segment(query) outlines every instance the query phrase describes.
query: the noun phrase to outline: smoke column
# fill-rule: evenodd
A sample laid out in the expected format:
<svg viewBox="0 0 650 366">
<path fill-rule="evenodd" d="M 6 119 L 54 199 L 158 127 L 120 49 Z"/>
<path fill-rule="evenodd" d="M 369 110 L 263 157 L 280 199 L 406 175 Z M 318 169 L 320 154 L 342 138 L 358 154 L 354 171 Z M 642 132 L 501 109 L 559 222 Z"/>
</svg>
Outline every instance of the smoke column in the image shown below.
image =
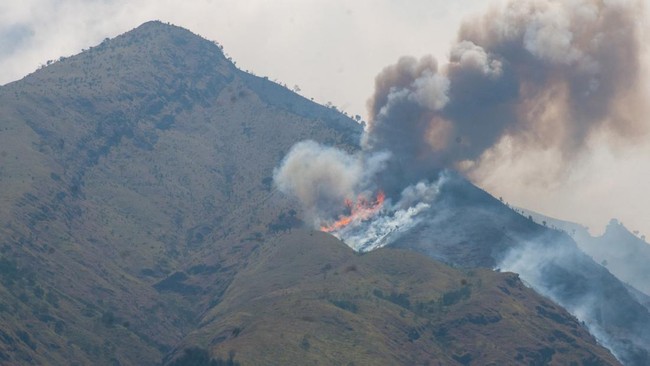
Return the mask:
<svg viewBox="0 0 650 366">
<path fill-rule="evenodd" d="M 525 0 L 509 2 L 463 24 L 459 30 L 457 42 L 451 48 L 448 62 L 442 66 L 432 57 L 415 58 L 403 57 L 394 65 L 388 66 L 377 76 L 375 92 L 368 103 L 370 118 L 361 142 L 361 152 L 352 155 L 313 143 L 298 143 L 275 172 L 275 182 L 281 191 L 296 196 L 302 202 L 315 225 L 334 219 L 344 200 L 352 200 L 360 194 L 370 198 L 379 189 L 387 194 L 386 207 L 401 201 L 402 192 L 418 184 L 436 185 L 444 169 L 457 169 L 479 182 L 505 159 L 523 159 L 529 151 L 552 151 L 544 174 L 557 174 L 569 167 L 587 151 L 593 136 L 610 136 L 611 141 L 634 141 L 646 128 L 641 117 L 644 95 L 642 88 L 641 3 L 637 1 L 613 0 Z"/>
<path fill-rule="evenodd" d="M 375 188 L 372 181 L 376 172 L 384 169 L 385 161 L 391 156 L 385 152 L 366 154 L 362 152 L 351 154 L 336 148 L 322 145 L 310 140 L 305 140 L 294 145 L 283 160 L 279 168 L 274 170 L 274 183 L 279 190 L 296 197 L 305 208 L 307 219 L 317 228 L 323 224 L 323 219 L 330 219 L 340 212 L 341 208 L 346 200 L 353 200 L 360 196 L 372 194 L 367 191 Z"/>
<path fill-rule="evenodd" d="M 553 181 L 565 176 L 590 153 L 594 143 L 616 146 L 637 144 L 648 128 L 644 120 L 643 62 L 641 2 L 621 0 L 513 0 L 463 24 L 445 65 L 441 65 L 432 57 L 403 57 L 396 64 L 386 67 L 376 78 L 375 91 L 369 103 L 370 119 L 360 143 L 362 150 L 352 155 L 311 142 L 296 145 L 275 172 L 275 183 L 282 192 L 298 198 L 316 226 L 326 228 L 356 250 L 365 251 L 387 245 L 405 235 L 417 234 L 443 206 L 435 204 L 445 182 L 457 176 L 448 170 L 458 170 L 479 184 L 503 166 L 528 165 L 540 180 Z M 648 328 L 638 324 L 624 327 L 630 335 L 622 335 L 616 328 L 628 315 L 648 313 L 640 304 L 631 303 L 630 311 L 615 309 L 598 284 L 608 284 L 623 296 L 630 296 L 620 283 L 606 280 L 610 274 L 604 269 L 584 275 L 595 264 L 575 247 L 559 244 L 548 247 L 520 242 L 500 261 L 503 268 L 516 271 L 538 291 L 554 299 L 585 322 L 593 334 L 622 360 L 647 359 Z M 574 275 L 594 280 L 565 292 L 565 284 L 582 283 L 561 278 Z M 522 177 L 513 175 L 514 185 L 522 183 Z M 372 198 L 381 191 L 381 201 Z M 352 213 L 341 212 L 352 206 Z"/>
<path fill-rule="evenodd" d="M 614 139 L 623 138 L 628 142 L 645 130 L 641 115 L 644 96 L 641 83 L 641 3 L 632 1 L 606 1 L 584 0 L 572 1 L 510 1 L 505 7 L 492 9 L 484 16 L 468 21 L 461 26 L 456 44 L 452 47 L 448 64 L 441 68 L 430 56 L 418 60 L 408 57 L 401 58 L 397 64 L 385 68 L 376 80 L 376 90 L 369 103 L 370 121 L 362 148 L 372 151 L 386 149 L 395 154 L 388 166 L 411 183 L 447 167 L 472 173 L 482 164 L 483 172 L 489 171 L 488 164 L 499 164 L 504 152 L 512 157 L 530 149 L 551 149 L 558 152 L 554 166 L 570 165 L 587 148 L 593 135 L 604 131 Z M 405 184 L 386 178 L 387 190 Z"/>
</svg>

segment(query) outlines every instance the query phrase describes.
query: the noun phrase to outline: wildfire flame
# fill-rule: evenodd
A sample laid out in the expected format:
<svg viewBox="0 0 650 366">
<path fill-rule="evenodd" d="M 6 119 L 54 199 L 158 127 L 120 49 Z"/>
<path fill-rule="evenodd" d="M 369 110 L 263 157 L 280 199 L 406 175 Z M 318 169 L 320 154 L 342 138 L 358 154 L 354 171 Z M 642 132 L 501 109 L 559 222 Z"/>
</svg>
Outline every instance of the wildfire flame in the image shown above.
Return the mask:
<svg viewBox="0 0 650 366">
<path fill-rule="evenodd" d="M 365 196 L 361 195 L 357 196 L 356 203 L 349 199 L 345 199 L 345 205 L 350 211 L 350 215 L 341 215 L 337 221 L 329 225 L 321 226 L 320 230 L 324 232 L 332 232 L 340 229 L 348 225 L 353 222 L 366 220 L 370 218 L 382 208 L 385 199 L 385 195 L 381 190 L 377 195 L 375 201 L 369 201 Z"/>
</svg>

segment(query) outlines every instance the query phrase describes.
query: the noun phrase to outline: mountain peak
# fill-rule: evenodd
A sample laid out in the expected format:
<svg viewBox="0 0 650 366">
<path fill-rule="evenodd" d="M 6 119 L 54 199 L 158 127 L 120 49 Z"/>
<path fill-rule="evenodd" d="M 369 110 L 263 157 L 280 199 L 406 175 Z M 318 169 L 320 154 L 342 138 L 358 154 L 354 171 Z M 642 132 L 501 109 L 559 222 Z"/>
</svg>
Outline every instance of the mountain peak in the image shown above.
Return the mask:
<svg viewBox="0 0 650 366">
<path fill-rule="evenodd" d="M 164 44 L 171 48 L 182 48 L 188 51 L 198 51 L 197 47 L 201 47 L 203 52 L 209 51 L 224 58 L 219 45 L 212 41 L 207 40 L 185 28 L 168 23 L 164 23 L 157 20 L 146 22 L 135 28 L 115 38 L 113 42 L 125 41 L 128 42 L 134 42 L 138 44 L 148 44 L 152 42 L 158 46 Z M 110 42 L 112 40 L 104 40 Z"/>
<path fill-rule="evenodd" d="M 215 83 L 207 80 L 212 78 L 231 79 L 235 67 L 223 54 L 222 47 L 215 42 L 209 41 L 191 32 L 187 29 L 158 21 L 149 21 L 130 31 L 111 39 L 107 38 L 98 45 L 84 50 L 80 54 L 55 61 L 48 61 L 48 66 L 40 69 L 18 82 L 35 85 L 54 85 L 58 88 L 76 87 L 79 94 L 92 95 L 94 90 L 101 90 L 105 93 L 107 89 L 119 93 L 136 83 L 148 89 L 165 84 L 204 84 Z"/>
<path fill-rule="evenodd" d="M 438 355 L 443 363 L 491 363 L 462 345 L 486 344 L 487 338 L 511 348 L 500 348 L 497 363 L 527 362 L 567 364 L 561 361 L 579 354 L 575 346 L 585 340 L 585 350 L 611 365 L 616 362 L 588 336 L 570 316 L 538 297 L 522 315 L 521 300 L 536 297 L 512 276 L 479 269 L 473 274 L 449 268 L 412 253 L 383 251 L 360 257 L 326 234 L 292 230 L 302 224 L 300 208 L 272 186 L 275 167 L 296 142 L 307 139 L 353 151 L 362 127 L 334 109 L 320 106 L 267 79 L 239 71 L 224 56 L 219 46 L 182 28 L 154 21 L 76 55 L 53 63 L 27 77 L 0 89 L 3 130 L 0 134 L 0 290 L 0 364 L 114 364 L 159 365 L 161 359 L 172 360 L 182 345 L 210 345 L 212 352 L 235 350 L 242 361 L 257 352 L 268 361 L 269 355 L 258 347 L 249 352 L 242 342 L 272 337 L 284 361 L 289 353 L 294 364 L 322 360 L 326 354 L 359 357 L 358 364 L 373 364 L 363 350 L 377 350 L 397 358 L 393 364 L 419 364 Z M 492 241 L 507 230 L 488 216 L 497 202 L 482 192 L 473 191 L 453 202 L 464 211 L 440 210 L 453 215 L 436 222 L 482 222 L 468 242 Z M 500 300 L 490 309 L 481 306 L 495 299 L 507 300 L 516 309 L 499 312 Z M 461 182 L 450 194 L 460 195 L 469 183 Z M 439 317 L 454 312 L 457 316 L 431 326 Z M 570 343 L 571 355 L 564 355 L 562 343 Z M 470 225 L 449 227 L 458 234 Z M 521 337 L 535 342 L 516 344 Z M 531 331 L 521 331 L 524 320 Z"/>
</svg>

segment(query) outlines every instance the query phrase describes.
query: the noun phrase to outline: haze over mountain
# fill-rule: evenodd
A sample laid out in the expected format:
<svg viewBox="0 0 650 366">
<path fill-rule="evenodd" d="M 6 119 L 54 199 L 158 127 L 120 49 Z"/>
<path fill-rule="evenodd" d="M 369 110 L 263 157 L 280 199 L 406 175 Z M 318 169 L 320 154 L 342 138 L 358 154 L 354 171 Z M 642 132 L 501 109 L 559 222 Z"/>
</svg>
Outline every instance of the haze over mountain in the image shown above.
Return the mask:
<svg viewBox="0 0 650 366">
<path fill-rule="evenodd" d="M 582 251 L 567 234 L 547 228 L 524 217 L 505 206 L 499 201 L 467 183 L 452 179 L 441 186 L 439 195 L 429 202 L 431 207 L 415 216 L 409 230 L 401 234 L 388 245 L 393 247 L 414 249 L 447 263 L 463 267 L 480 267 L 495 268 L 519 273 L 522 279 L 535 290 L 555 301 L 585 323 L 600 342 L 610 348 L 625 365 L 644 365 L 650 361 L 650 314 L 646 305 L 619 280 Z M 646 267 L 637 273 L 647 275 L 648 271 Z"/>
<path fill-rule="evenodd" d="M 650 363 L 650 316 L 648 310 L 622 282 L 584 254 L 568 236 L 560 235 L 527 221 L 450 170 L 456 170 L 479 181 L 513 160 L 539 173 L 535 178 L 545 182 L 561 179 L 591 151 L 593 141 L 638 143 L 648 127 L 644 117 L 646 90 L 643 83 L 641 25 L 635 21 L 642 8 L 639 2 L 566 1 L 508 1 L 461 27 L 457 42 L 452 45 L 448 64 L 439 65 L 433 57 L 404 57 L 377 76 L 375 93 L 369 104 L 370 118 L 362 136 L 360 152 L 349 153 L 311 141 L 300 142 L 292 148 L 273 175 L 277 186 L 283 193 L 296 197 L 306 209 L 308 222 L 324 231 L 331 232 L 356 249 L 364 251 L 386 246 L 414 249 L 451 264 L 467 267 L 502 267 L 519 273 L 533 288 L 556 301 L 588 325 L 592 333 L 626 364 L 643 365 Z M 503 182 L 504 189 L 515 183 Z M 547 159 L 536 158 L 541 152 Z"/>
<path fill-rule="evenodd" d="M 586 227 L 575 223 L 556 219 L 523 209 L 521 213 L 526 216 L 530 215 L 536 222 L 544 222 L 549 226 L 559 229 L 569 234 L 576 242 L 582 251 L 591 256 L 596 262 L 600 263 L 619 278 L 643 292 L 646 296 L 650 296 L 650 272 L 647 265 L 650 261 L 650 247 L 647 242 L 644 235 L 637 231 L 631 232 L 618 220 L 612 219 L 603 234 L 599 236 L 592 236 Z"/>
<path fill-rule="evenodd" d="M 3 118 L 0 134 L 0 293 L 0 362 L 11 364 L 110 365 L 151 365 L 183 360 L 184 350 L 196 347 L 208 350 L 211 357 L 248 364 L 317 362 L 411 364 L 437 361 L 445 364 L 534 363 L 618 364 L 577 319 L 555 304 L 526 287 L 515 274 L 494 272 L 487 269 L 455 269 L 414 252 L 387 248 L 360 256 L 330 235 L 302 229 L 309 212 L 273 188 L 273 172 L 296 142 L 307 139 L 355 154 L 362 126 L 331 108 L 321 107 L 276 84 L 238 70 L 225 57 L 218 46 L 183 29 L 151 21 L 134 30 L 73 57 L 58 61 L 16 82 L 0 87 L 0 108 Z M 458 177 L 459 190 L 440 196 L 452 200 L 458 213 L 465 207 L 488 205 L 500 213 L 504 206 Z M 460 242 L 457 262 L 489 267 L 495 258 L 482 255 L 464 257 Z M 470 216 L 466 222 L 476 235 L 501 230 L 495 222 L 474 226 Z M 526 224 L 527 231 L 546 232 L 543 228 Z M 462 218 L 457 217 L 458 230 L 465 230 Z M 618 283 L 605 276 L 615 289 Z"/>
</svg>

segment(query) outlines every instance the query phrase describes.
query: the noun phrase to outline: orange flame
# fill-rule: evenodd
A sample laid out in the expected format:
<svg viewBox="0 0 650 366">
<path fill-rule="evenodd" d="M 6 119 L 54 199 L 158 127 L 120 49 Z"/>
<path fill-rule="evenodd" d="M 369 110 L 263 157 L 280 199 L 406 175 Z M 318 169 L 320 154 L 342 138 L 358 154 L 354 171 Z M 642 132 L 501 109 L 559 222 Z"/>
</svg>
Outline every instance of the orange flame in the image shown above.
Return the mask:
<svg viewBox="0 0 650 366">
<path fill-rule="evenodd" d="M 320 230 L 324 232 L 332 232 L 340 229 L 355 221 L 362 221 L 370 218 L 382 208 L 385 199 L 385 195 L 382 191 L 378 192 L 376 200 L 374 202 L 370 202 L 362 195 L 358 196 L 355 203 L 348 199 L 345 200 L 345 205 L 350 211 L 350 215 L 343 215 L 339 216 L 339 219 L 330 225 L 321 226 Z"/>
</svg>

